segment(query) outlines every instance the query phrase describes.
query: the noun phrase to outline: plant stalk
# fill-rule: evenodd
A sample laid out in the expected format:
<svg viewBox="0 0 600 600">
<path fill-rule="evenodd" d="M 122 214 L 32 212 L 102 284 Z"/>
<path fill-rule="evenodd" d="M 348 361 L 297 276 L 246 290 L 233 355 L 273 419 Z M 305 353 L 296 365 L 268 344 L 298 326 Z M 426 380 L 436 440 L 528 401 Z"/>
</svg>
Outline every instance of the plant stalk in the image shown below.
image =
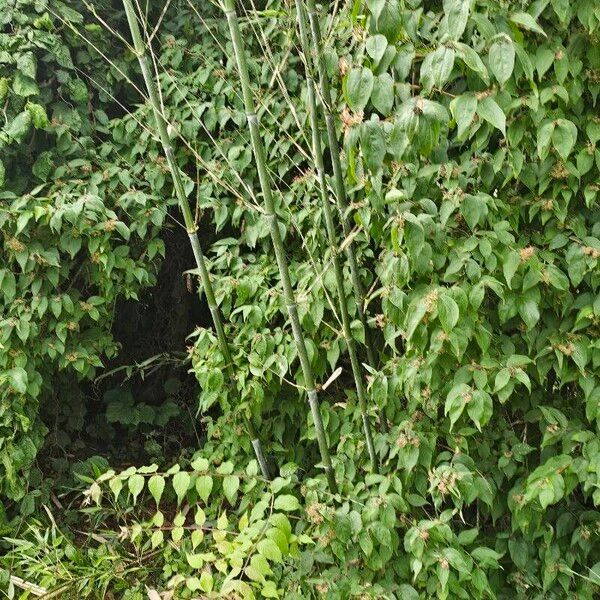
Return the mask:
<svg viewBox="0 0 600 600">
<path fill-rule="evenodd" d="M 320 411 L 314 377 L 298 315 L 296 302 L 290 278 L 288 263 L 279 228 L 279 221 L 275 211 L 270 180 L 267 171 L 264 145 L 259 130 L 259 124 L 249 77 L 243 41 L 235 8 L 235 0 L 223 0 L 223 6 L 230 32 L 240 81 L 247 120 L 263 198 L 265 215 L 268 220 L 271 237 L 281 278 L 285 301 L 301 366 L 321 457 L 331 492 L 338 493 L 324 427 Z"/>
<path fill-rule="evenodd" d="M 327 187 L 319 127 L 316 97 L 315 83 L 311 61 L 307 19 L 304 5 L 301 1 L 297 0 L 296 3 L 301 45 L 305 59 L 305 67 L 312 138 L 312 147 L 319 185 L 322 205 L 325 218 L 328 240 L 332 257 L 342 323 L 343 334 L 348 349 L 363 425 L 368 452 L 373 472 L 378 472 L 378 463 L 375 451 L 369 420 L 367 403 L 362 370 L 357 354 L 356 343 L 351 331 L 349 311 L 344 286 L 343 266 L 337 245 L 337 236 L 335 224 Z"/>
<path fill-rule="evenodd" d="M 225 334 L 221 316 L 215 297 L 213 288 L 206 262 L 200 246 L 196 224 L 184 188 L 179 168 L 176 162 L 169 136 L 166 121 L 163 114 L 156 84 L 146 54 L 146 49 L 131 0 L 122 0 L 125 10 L 133 42 L 133 48 L 138 59 L 155 120 L 160 140 L 171 174 L 176 195 L 193 252 L 217 336 L 219 346 L 225 360 L 230 378 L 234 381 L 231 355 Z M 267 463 L 255 428 L 250 419 L 244 416 L 246 426 L 255 454 L 263 475 L 267 479 L 271 479 Z"/>
<path fill-rule="evenodd" d="M 331 88 L 326 68 L 325 59 L 321 46 L 322 40 L 318 13 L 315 0 L 307 0 L 307 10 L 310 27 L 310 36 L 313 49 L 312 54 L 316 64 L 319 81 L 320 95 L 325 117 L 330 156 L 333 169 L 335 195 L 342 226 L 344 238 L 349 239 L 351 230 L 346 213 L 348 208 L 347 195 L 341 164 L 339 146 L 334 117 L 332 111 Z M 351 242 L 346 249 L 346 253 L 350 269 L 352 283 L 355 293 L 358 313 L 364 332 L 368 364 L 374 368 L 378 368 L 372 338 L 365 313 L 364 302 L 365 296 L 355 252 Z M 383 410 L 380 415 L 380 426 L 384 432 L 389 431 L 387 420 Z M 304 0 L 296 0 L 298 4 Z"/>
</svg>

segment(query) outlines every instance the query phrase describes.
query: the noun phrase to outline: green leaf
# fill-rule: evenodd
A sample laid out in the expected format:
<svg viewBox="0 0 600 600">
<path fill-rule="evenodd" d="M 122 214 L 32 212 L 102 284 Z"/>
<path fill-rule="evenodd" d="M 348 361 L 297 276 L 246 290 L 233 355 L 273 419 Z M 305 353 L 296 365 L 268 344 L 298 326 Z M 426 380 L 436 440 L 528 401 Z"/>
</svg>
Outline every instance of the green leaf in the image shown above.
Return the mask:
<svg viewBox="0 0 600 600">
<path fill-rule="evenodd" d="M 463 43 L 457 42 L 455 44 L 457 54 L 463 61 L 468 68 L 479 74 L 484 83 L 489 84 L 489 74 L 487 68 L 478 54 L 469 46 Z"/>
<path fill-rule="evenodd" d="M 269 561 L 278 563 L 282 562 L 282 555 L 281 551 L 275 542 L 271 539 L 265 538 L 260 541 L 257 545 L 257 549 L 260 555 L 261 555 Z"/>
<path fill-rule="evenodd" d="M 295 496 L 291 495 L 280 495 L 282 496 L 277 496 L 274 502 L 274 508 L 277 510 L 290 511 L 294 511 L 300 509 L 300 504 L 298 500 Z"/>
<path fill-rule="evenodd" d="M 151 546 L 153 549 L 158 547 L 163 544 L 164 538 L 164 534 L 162 530 L 158 529 L 153 532 L 151 538 Z"/>
<path fill-rule="evenodd" d="M 189 473 L 185 471 L 180 471 L 173 476 L 172 482 L 173 488 L 176 494 L 177 498 L 177 503 L 179 506 L 186 495 L 188 490 L 191 478 Z"/>
<path fill-rule="evenodd" d="M 49 122 L 46 112 L 43 106 L 35 103 L 28 103 L 26 108 L 30 112 L 32 119 L 33 124 L 36 129 L 42 129 L 48 126 Z"/>
<path fill-rule="evenodd" d="M 27 372 L 23 368 L 19 367 L 14 367 L 6 372 L 8 377 L 9 382 L 11 386 L 16 392 L 21 394 L 25 394 L 27 390 L 28 378 Z"/>
<path fill-rule="evenodd" d="M 9 124 L 5 129 L 5 133 L 11 138 L 18 142 L 22 141 L 29 131 L 32 123 L 31 113 L 27 110 L 25 110 L 18 114 Z"/>
<path fill-rule="evenodd" d="M 386 152 L 386 141 L 382 126 L 378 121 L 369 121 L 362 124 L 361 131 L 361 147 L 364 157 L 366 165 L 371 172 L 376 172 L 382 168 Z"/>
<path fill-rule="evenodd" d="M 509 288 L 511 287 L 511 282 L 521 262 L 520 253 L 514 250 L 510 250 L 507 254 L 503 261 L 503 273 Z"/>
<path fill-rule="evenodd" d="M 368 68 L 364 67 L 362 68 L 353 68 L 348 75 L 346 83 L 346 100 L 351 109 L 357 112 L 364 110 L 370 99 L 374 84 L 374 77 L 372 71 Z"/>
<path fill-rule="evenodd" d="M 537 135 L 537 148 L 538 154 L 541 160 L 544 160 L 547 156 L 555 127 L 555 121 L 550 121 L 541 126 L 538 130 Z"/>
<path fill-rule="evenodd" d="M 229 475 L 224 478 L 223 483 L 223 490 L 226 497 L 230 504 L 234 504 L 236 499 L 240 483 L 239 477 L 235 475 Z"/>
<path fill-rule="evenodd" d="M 136 473 L 129 477 L 128 482 L 128 489 L 132 496 L 132 502 L 135 506 L 137 498 L 143 489 L 145 481 L 143 476 Z"/>
<path fill-rule="evenodd" d="M 492 97 L 486 97 L 478 102 L 477 110 L 477 114 L 482 118 L 501 131 L 506 136 L 506 118 L 504 113 Z"/>
<path fill-rule="evenodd" d="M 394 83 L 392 77 L 388 73 L 384 73 L 375 77 L 373 89 L 371 95 L 371 101 L 374 107 L 384 116 L 388 116 L 392 109 L 394 101 Z"/>
<path fill-rule="evenodd" d="M 398 0 L 385 0 L 382 8 L 376 20 L 376 30 L 386 36 L 390 44 L 392 44 L 396 42 L 402 30 L 402 9 Z"/>
<path fill-rule="evenodd" d="M 530 14 L 523 12 L 518 12 L 509 16 L 510 20 L 514 23 L 523 27 L 528 30 L 533 31 L 547 37 L 546 33 L 544 31 Z"/>
<path fill-rule="evenodd" d="M 490 48 L 488 57 L 490 69 L 500 84 L 503 85 L 510 77 L 514 69 L 515 59 L 515 51 L 512 40 L 503 34 Z"/>
<path fill-rule="evenodd" d="M 189 565 L 194 569 L 201 569 L 204 565 L 205 561 L 203 555 L 198 554 L 186 553 L 186 559 Z"/>
<path fill-rule="evenodd" d="M 475 390 L 472 395 L 472 399 L 467 403 L 467 413 L 479 430 L 490 420 L 493 410 L 493 404 L 491 396 L 487 393 L 481 390 Z"/>
<path fill-rule="evenodd" d="M 539 321 L 540 316 L 538 304 L 534 299 L 528 299 L 520 304 L 519 309 L 519 313 L 523 319 L 529 330 Z"/>
<path fill-rule="evenodd" d="M 427 311 L 427 304 L 425 299 L 421 299 L 418 303 L 414 304 L 409 307 L 407 324 L 406 331 L 406 339 L 409 340 L 411 339 L 417 327 L 425 315 Z"/>
<path fill-rule="evenodd" d="M 469 403 L 473 396 L 471 388 L 467 384 L 459 383 L 450 390 L 447 396 L 445 404 L 445 415 L 450 417 L 451 424 L 449 429 L 451 429 L 462 413 L 466 405 Z"/>
<path fill-rule="evenodd" d="M 494 386 L 494 391 L 496 392 L 500 390 L 505 387 L 508 383 L 510 379 L 510 370 L 507 368 L 503 368 L 496 374 Z"/>
<path fill-rule="evenodd" d="M 366 42 L 366 49 L 367 53 L 373 60 L 376 66 L 379 63 L 385 52 L 388 46 L 388 42 L 385 36 L 381 34 L 376 34 L 376 35 L 369 37 Z"/>
<path fill-rule="evenodd" d="M 211 476 L 207 475 L 197 477 L 199 478 L 196 481 L 196 489 L 200 498 L 206 503 L 207 503 L 209 497 L 213 487 L 213 480 Z"/>
<path fill-rule="evenodd" d="M 470 4 L 470 0 L 445 0 L 443 5 L 448 33 L 451 39 L 458 40 L 462 35 L 466 27 L 469 15 Z"/>
<path fill-rule="evenodd" d="M 459 316 L 459 308 L 457 304 L 449 295 L 441 294 L 438 300 L 438 312 L 441 325 L 445 332 L 448 333 L 452 331 L 458 322 Z"/>
<path fill-rule="evenodd" d="M 478 102 L 474 93 L 467 93 L 456 97 L 450 102 L 450 109 L 457 126 L 457 137 L 461 138 L 473 121 L 476 111 Z"/>
<path fill-rule="evenodd" d="M 18 71 L 15 75 L 12 86 L 14 93 L 22 97 L 27 98 L 31 96 L 35 96 L 39 94 L 39 87 L 34 79 Z"/>
<path fill-rule="evenodd" d="M 454 65 L 455 53 L 454 49 L 443 45 L 426 56 L 421 66 L 420 77 L 425 92 L 428 93 L 435 87 L 442 88 L 448 80 L 450 76 Z"/>
<path fill-rule="evenodd" d="M 419 600 L 419 593 L 415 589 L 415 588 L 407 584 L 401 584 L 398 589 L 397 597 L 401 598 L 403 600 Z"/>
<path fill-rule="evenodd" d="M 200 579 L 200 588 L 205 592 L 210 594 L 212 592 L 214 584 L 212 574 L 206 570 L 201 573 Z"/>
<path fill-rule="evenodd" d="M 563 160 L 566 160 L 570 154 L 576 142 L 578 133 L 576 125 L 571 121 L 564 119 L 559 119 L 554 122 L 555 127 L 552 133 L 552 143 L 554 147 Z"/>
<path fill-rule="evenodd" d="M 148 482 L 148 488 L 158 507 L 165 487 L 165 482 L 164 478 L 160 475 L 153 475 Z"/>
</svg>

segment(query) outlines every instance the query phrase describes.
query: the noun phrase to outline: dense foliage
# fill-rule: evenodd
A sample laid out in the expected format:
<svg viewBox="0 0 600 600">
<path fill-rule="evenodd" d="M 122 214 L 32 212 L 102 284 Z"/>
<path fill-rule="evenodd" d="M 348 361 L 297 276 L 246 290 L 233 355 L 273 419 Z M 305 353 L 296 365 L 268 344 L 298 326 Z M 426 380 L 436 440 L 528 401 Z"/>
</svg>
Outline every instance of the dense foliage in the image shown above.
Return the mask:
<svg viewBox="0 0 600 600">
<path fill-rule="evenodd" d="M 372 474 L 339 313 L 336 287 L 310 139 L 305 65 L 318 62 L 300 53 L 294 1 L 253 9 L 238 6 L 275 202 L 310 361 L 320 385 L 321 409 L 340 493 L 332 495 L 322 472 L 299 363 L 265 219 L 227 23 L 220 10 L 184 3 L 149 16 L 148 32 L 161 23 L 151 44 L 165 111 L 190 201 L 197 202 L 200 230 L 218 233 L 207 255 L 232 354 L 235 381 L 227 381 L 225 358 L 210 326 L 191 331 L 190 364 L 200 385 L 199 398 L 185 399 L 202 419 L 204 447 L 191 456 L 157 456 L 155 465 L 118 467 L 96 457 L 76 465 L 77 478 L 59 490 L 36 486 L 42 472 L 27 474 L 45 437 L 38 403 L 50 402 L 58 377 L 93 378 L 117 348 L 111 334 L 115 302 L 153 284 L 171 199 L 171 178 L 155 138 L 149 106 L 137 106 L 143 85 L 130 47 L 122 13 L 109 6 L 96 6 L 101 25 L 83 8 L 50 1 L 17 2 L 4 18 L 0 60 L 5 120 L 0 139 L 3 164 L 0 377 L 0 529 L 8 536 L 0 579 L 14 595 L 10 574 L 74 597 L 172 598 L 212 597 L 351 598 L 595 598 L 600 587 L 600 345 L 600 220 L 598 214 L 600 51 L 600 9 L 594 0 L 475 1 L 358 0 L 320 18 L 324 34 L 323 57 L 332 86 L 349 207 L 350 237 L 338 242 L 357 251 L 378 364 L 363 365 L 379 472 Z M 252 418 L 278 475 L 271 483 L 261 479 L 241 417 Z M 345 271 L 353 334 L 362 346 L 365 334 Z M 111 415 L 132 427 L 132 404 L 119 411 L 116 398 Z M 73 506 L 65 517 L 52 516 L 51 502 Z M 379 412 L 386 412 L 389 429 L 376 430 Z"/>
</svg>

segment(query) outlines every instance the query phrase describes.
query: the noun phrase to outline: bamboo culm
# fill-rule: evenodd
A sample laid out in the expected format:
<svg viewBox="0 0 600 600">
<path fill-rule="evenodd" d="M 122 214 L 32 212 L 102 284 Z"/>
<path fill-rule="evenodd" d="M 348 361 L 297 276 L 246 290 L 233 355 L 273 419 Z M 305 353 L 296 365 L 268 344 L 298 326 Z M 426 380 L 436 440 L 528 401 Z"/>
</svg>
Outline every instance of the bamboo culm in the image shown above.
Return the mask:
<svg viewBox="0 0 600 600">
<path fill-rule="evenodd" d="M 196 263 L 217 336 L 219 346 L 227 366 L 228 373 L 233 382 L 233 373 L 231 356 L 224 330 L 223 325 L 206 262 L 200 246 L 196 225 L 184 188 L 180 171 L 175 159 L 167 128 L 167 124 L 161 109 L 161 105 L 155 81 L 146 55 L 145 46 L 131 0 L 122 0 L 125 10 L 133 42 L 133 48 L 138 59 L 153 113 L 159 137 L 173 181 L 173 185 L 193 252 Z M 270 479 L 270 471 L 254 426 L 250 419 L 245 417 L 245 423 L 255 454 L 263 475 L 266 479 Z"/>
<path fill-rule="evenodd" d="M 268 220 L 271 237 L 281 279 L 285 301 L 300 362 L 322 462 L 331 492 L 338 493 L 324 427 L 319 408 L 318 396 L 315 387 L 315 381 L 298 315 L 294 293 L 289 274 L 288 264 L 279 227 L 279 221 L 275 211 L 270 181 L 267 171 L 264 145 L 260 135 L 254 100 L 252 93 L 242 37 L 240 32 L 239 23 L 235 7 L 235 0 L 224 0 L 223 5 L 232 40 L 249 130 L 263 198 L 265 215 Z"/>
<path fill-rule="evenodd" d="M 346 189 L 341 165 L 340 152 L 334 117 L 332 112 L 331 89 L 327 73 L 324 55 L 321 46 L 321 32 L 315 0 L 307 0 L 309 26 L 314 58 L 318 73 L 320 97 L 324 110 L 329 150 L 333 171 L 334 187 L 337 205 L 345 239 L 349 238 L 351 231 L 346 214 L 348 206 Z M 346 246 L 346 253 L 350 270 L 351 279 L 355 294 L 358 313 L 364 332 L 368 364 L 374 368 L 377 367 L 376 355 L 374 350 L 372 338 L 365 313 L 364 304 L 365 294 L 360 275 L 358 264 L 352 243 Z M 383 431 L 388 431 L 388 424 L 383 410 L 380 416 L 380 424 Z M 297 4 L 304 0 L 296 0 Z"/>
<path fill-rule="evenodd" d="M 319 128 L 315 85 L 308 33 L 307 19 L 304 5 L 301 1 L 297 0 L 296 5 L 302 51 L 304 55 L 310 120 L 311 126 L 313 156 L 317 174 L 329 245 L 332 257 L 342 323 L 343 335 L 348 349 L 363 425 L 368 452 L 373 472 L 378 472 L 378 463 L 375 451 L 368 414 L 368 409 L 363 379 L 363 375 L 356 348 L 356 343 L 351 331 L 350 320 L 344 284 L 343 267 L 337 245 L 337 236 L 333 213 L 327 188 Z"/>
</svg>

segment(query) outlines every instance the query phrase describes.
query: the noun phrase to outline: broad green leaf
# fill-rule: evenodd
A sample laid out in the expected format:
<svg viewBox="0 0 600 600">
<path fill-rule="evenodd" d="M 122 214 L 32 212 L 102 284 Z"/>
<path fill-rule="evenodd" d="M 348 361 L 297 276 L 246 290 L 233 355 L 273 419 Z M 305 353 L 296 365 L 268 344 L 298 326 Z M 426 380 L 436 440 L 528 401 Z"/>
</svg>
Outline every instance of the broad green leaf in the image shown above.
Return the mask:
<svg viewBox="0 0 600 600">
<path fill-rule="evenodd" d="M 528 329 L 532 329 L 538 321 L 540 317 L 539 308 L 538 304 L 534 299 L 529 299 L 522 302 L 519 306 L 519 313 L 523 319 Z"/>
<path fill-rule="evenodd" d="M 20 112 L 17 116 L 16 115 L 5 129 L 6 135 L 18 142 L 22 141 L 29 131 L 32 123 L 31 113 L 27 110 Z"/>
<path fill-rule="evenodd" d="M 457 323 L 459 318 L 459 308 L 456 302 L 449 296 L 445 294 L 441 294 L 438 299 L 438 311 L 440 322 L 444 331 L 448 333 L 453 330 Z"/>
<path fill-rule="evenodd" d="M 461 415 L 466 405 L 472 400 L 473 392 L 469 385 L 462 383 L 456 385 L 451 389 L 446 398 L 444 414 L 450 417 L 450 430 Z"/>
<path fill-rule="evenodd" d="M 197 478 L 196 483 L 196 489 L 200 498 L 206 503 L 207 502 L 213 487 L 213 480 L 211 476 L 207 475 L 202 475 Z"/>
<path fill-rule="evenodd" d="M 546 33 L 544 31 L 530 14 L 523 12 L 516 12 L 509 17 L 512 22 L 523 27 L 528 30 L 533 31 L 547 37 Z"/>
<path fill-rule="evenodd" d="M 109 487 L 113 493 L 114 500 L 117 500 L 121 491 L 123 487 L 123 480 L 119 477 L 114 477 L 109 480 Z"/>
<path fill-rule="evenodd" d="M 457 42 L 455 44 L 457 54 L 463 61 L 469 69 L 479 74 L 484 83 L 489 83 L 489 75 L 488 70 L 480 57 L 475 50 L 466 44 Z"/>
<path fill-rule="evenodd" d="M 381 34 L 376 34 L 376 35 L 369 37 L 366 42 L 366 49 L 368 54 L 373 60 L 376 66 L 379 63 L 385 52 L 388 46 L 388 42 L 385 36 Z"/>
<path fill-rule="evenodd" d="M 384 116 L 388 116 L 392 109 L 394 101 L 394 83 L 392 78 L 388 73 L 384 73 L 375 77 L 373 88 L 371 95 L 371 101 L 374 107 Z"/>
<path fill-rule="evenodd" d="M 150 492 L 158 507 L 165 487 L 165 481 L 163 476 L 159 475 L 153 475 L 148 482 L 148 489 Z"/>
<path fill-rule="evenodd" d="M 15 94 L 25 98 L 38 95 L 40 91 L 35 79 L 32 78 L 18 71 L 15 75 L 12 87 Z"/>
<path fill-rule="evenodd" d="M 559 18 L 561 22 L 568 21 L 572 10 L 570 0 L 551 0 L 552 6 L 556 14 Z"/>
<path fill-rule="evenodd" d="M 451 74 L 454 64 L 455 52 L 453 48 L 442 45 L 433 52 L 427 54 L 422 64 L 420 72 L 420 78 L 425 92 L 428 93 L 435 87 L 442 88 L 449 78 Z"/>
<path fill-rule="evenodd" d="M 17 393 L 24 394 L 27 392 L 28 376 L 26 371 L 21 367 L 15 367 L 5 372 L 7 373 L 9 382 L 11 386 Z"/>
<path fill-rule="evenodd" d="M 282 496 L 277 496 L 274 502 L 274 508 L 277 510 L 290 511 L 294 511 L 300 509 L 300 504 L 298 500 L 295 496 L 289 495 L 280 495 Z"/>
<path fill-rule="evenodd" d="M 538 130 L 537 135 L 537 149 L 540 159 L 545 159 L 547 155 L 549 150 L 552 137 L 555 127 L 555 121 L 550 121 L 541 126 Z"/>
<path fill-rule="evenodd" d="M 386 152 L 386 144 L 385 135 L 381 123 L 374 121 L 369 121 L 362 124 L 361 131 L 361 147 L 364 157 L 366 165 L 371 172 L 376 172 L 382 167 Z"/>
<path fill-rule="evenodd" d="M 498 391 L 505 387 L 508 383 L 510 379 L 510 370 L 507 368 L 503 368 L 496 374 L 494 386 L 494 391 Z"/>
<path fill-rule="evenodd" d="M 559 119 L 554 122 L 555 126 L 552 135 L 552 144 L 562 159 L 566 160 L 572 151 L 577 139 L 577 128 L 573 122 L 565 119 Z"/>
<path fill-rule="evenodd" d="M 380 13 L 377 18 L 376 30 L 386 36 L 390 45 L 396 42 L 402 30 L 402 9 L 399 0 L 385 0 L 384 4 Z"/>
<path fill-rule="evenodd" d="M 477 111 L 478 115 L 506 135 L 506 118 L 504 113 L 493 98 L 488 96 L 478 102 Z"/>
<path fill-rule="evenodd" d="M 237 496 L 237 492 L 240 484 L 240 480 L 238 476 L 234 475 L 229 475 L 224 478 L 223 483 L 223 490 L 226 497 L 230 504 L 234 504 Z"/>
<path fill-rule="evenodd" d="M 490 420 L 493 410 L 493 404 L 491 396 L 487 393 L 481 390 L 474 390 L 471 399 L 467 405 L 467 413 L 479 430 Z"/>
<path fill-rule="evenodd" d="M 128 482 L 128 489 L 131 494 L 132 498 L 132 502 L 135 506 L 137 498 L 143 489 L 145 481 L 143 476 L 136 473 L 129 477 Z"/>
<path fill-rule="evenodd" d="M 153 532 L 151 538 L 151 546 L 153 549 L 158 547 L 161 546 L 164 540 L 164 534 L 162 530 L 158 529 Z"/>
<path fill-rule="evenodd" d="M 282 555 L 281 551 L 275 542 L 269 538 L 265 538 L 260 541 L 257 545 L 257 549 L 260 555 L 261 555 L 269 561 L 278 563 L 282 562 Z"/>
<path fill-rule="evenodd" d="M 462 36 L 467 24 L 469 14 L 470 0 L 444 0 L 443 8 L 447 24 L 447 30 L 451 39 L 458 40 Z"/>
<path fill-rule="evenodd" d="M 519 252 L 511 249 L 505 257 L 503 261 L 503 273 L 509 288 L 511 287 L 511 282 L 520 264 L 521 260 Z"/>
<path fill-rule="evenodd" d="M 507 36 L 503 36 L 491 45 L 488 56 L 490 69 L 500 84 L 503 85 L 510 77 L 514 69 L 515 59 L 515 51 L 512 40 Z"/>
<path fill-rule="evenodd" d="M 42 129 L 48 126 L 49 120 L 44 107 L 39 104 L 33 103 L 28 103 L 26 107 L 31 115 L 33 124 L 36 129 Z"/>
<path fill-rule="evenodd" d="M 200 576 L 200 588 L 205 592 L 210 594 L 212 592 L 214 584 L 212 575 L 209 571 L 205 570 Z"/>
<path fill-rule="evenodd" d="M 408 317 L 406 331 L 406 339 L 409 340 L 411 339 L 417 327 L 427 312 L 427 303 L 425 299 L 421 299 L 419 302 L 409 307 Z"/>
<path fill-rule="evenodd" d="M 477 99 L 475 95 L 471 93 L 467 93 L 456 97 L 450 102 L 450 109 L 457 126 L 457 137 L 461 138 L 468 129 L 472 122 L 476 112 L 477 106 Z"/>
<path fill-rule="evenodd" d="M 178 505 L 182 502 L 187 493 L 189 486 L 191 478 L 189 473 L 185 471 L 180 471 L 173 476 L 172 482 L 173 488 L 175 492 L 177 497 L 177 501 Z"/>
<path fill-rule="evenodd" d="M 203 556 L 199 554 L 195 554 L 187 553 L 186 555 L 186 559 L 189 565 L 194 569 L 200 569 L 204 566 L 205 562 Z"/>
<path fill-rule="evenodd" d="M 357 112 L 364 110 L 370 99 L 374 84 L 374 77 L 372 71 L 366 67 L 359 68 L 355 67 L 349 72 L 346 83 L 346 99 L 351 109 Z"/>
</svg>

